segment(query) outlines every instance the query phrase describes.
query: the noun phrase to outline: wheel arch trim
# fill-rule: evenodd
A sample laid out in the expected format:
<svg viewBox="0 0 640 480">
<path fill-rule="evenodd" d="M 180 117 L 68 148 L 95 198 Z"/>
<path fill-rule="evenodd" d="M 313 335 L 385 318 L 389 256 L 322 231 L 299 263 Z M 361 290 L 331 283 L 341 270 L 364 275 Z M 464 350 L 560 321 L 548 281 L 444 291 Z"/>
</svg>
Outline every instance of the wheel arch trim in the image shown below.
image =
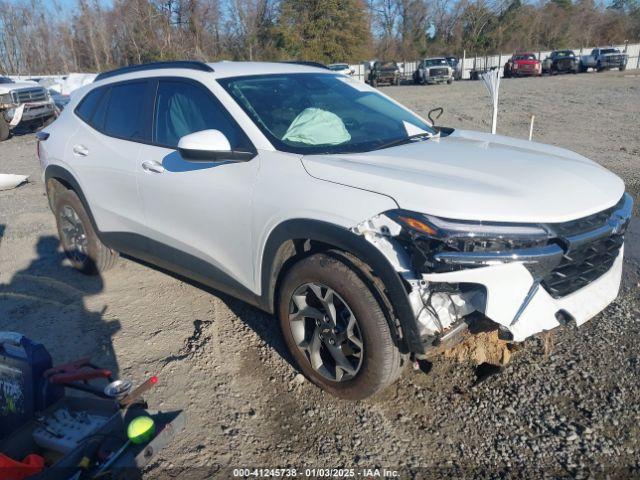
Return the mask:
<svg viewBox="0 0 640 480">
<path fill-rule="evenodd" d="M 402 330 L 402 342 L 410 352 L 423 353 L 423 346 L 420 340 L 417 323 L 404 285 L 399 275 L 383 254 L 362 237 L 343 227 L 323 221 L 308 219 L 292 219 L 283 222 L 273 229 L 266 242 L 260 264 L 261 307 L 272 314 L 276 311 L 276 290 L 281 270 L 287 259 L 287 246 L 301 240 L 309 240 L 323 243 L 352 254 L 369 266 L 385 286 L 385 293 L 393 308 Z"/>
<path fill-rule="evenodd" d="M 47 184 L 50 179 L 61 181 L 69 185 L 79 198 L 91 222 L 93 229 L 98 236 L 101 242 L 107 245 L 100 231 L 97 227 L 95 220 L 85 196 L 75 176 L 65 168 L 58 165 L 48 165 L 46 168 L 44 173 L 45 189 L 47 188 Z"/>
</svg>

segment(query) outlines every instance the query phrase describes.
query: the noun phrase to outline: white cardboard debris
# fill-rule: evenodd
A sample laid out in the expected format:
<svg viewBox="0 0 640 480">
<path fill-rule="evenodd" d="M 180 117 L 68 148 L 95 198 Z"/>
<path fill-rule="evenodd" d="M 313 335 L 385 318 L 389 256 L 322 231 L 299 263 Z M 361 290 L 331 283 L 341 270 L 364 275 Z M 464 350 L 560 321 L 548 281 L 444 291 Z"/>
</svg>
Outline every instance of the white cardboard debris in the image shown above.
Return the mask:
<svg viewBox="0 0 640 480">
<path fill-rule="evenodd" d="M 22 184 L 28 180 L 28 176 L 24 175 L 4 174 L 0 174 L 0 191 L 12 189 Z"/>
</svg>

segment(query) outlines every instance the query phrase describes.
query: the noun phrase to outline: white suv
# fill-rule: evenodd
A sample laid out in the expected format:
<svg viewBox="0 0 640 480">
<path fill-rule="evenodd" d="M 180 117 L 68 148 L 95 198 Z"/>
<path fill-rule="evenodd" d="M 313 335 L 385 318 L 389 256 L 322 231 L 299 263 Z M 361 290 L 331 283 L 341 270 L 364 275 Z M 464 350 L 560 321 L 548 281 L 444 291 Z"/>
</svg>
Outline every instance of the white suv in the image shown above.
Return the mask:
<svg viewBox="0 0 640 480">
<path fill-rule="evenodd" d="M 235 296 L 277 316 L 286 342 L 301 370 L 318 385 L 340 398 L 365 398 L 394 381 L 409 357 L 424 358 L 482 327 L 497 329 L 501 339 L 515 342 L 568 323 L 583 324 L 616 298 L 621 280 L 623 237 L 633 206 L 620 179 L 592 161 L 564 149 L 505 137 L 435 126 L 369 86 L 328 70 L 295 64 L 171 62 L 130 67 L 101 74 L 94 83 L 77 91 L 59 119 L 38 135 L 38 149 L 50 203 L 57 220 L 61 244 L 75 267 L 90 274 L 107 270 L 121 252 Z"/>
</svg>

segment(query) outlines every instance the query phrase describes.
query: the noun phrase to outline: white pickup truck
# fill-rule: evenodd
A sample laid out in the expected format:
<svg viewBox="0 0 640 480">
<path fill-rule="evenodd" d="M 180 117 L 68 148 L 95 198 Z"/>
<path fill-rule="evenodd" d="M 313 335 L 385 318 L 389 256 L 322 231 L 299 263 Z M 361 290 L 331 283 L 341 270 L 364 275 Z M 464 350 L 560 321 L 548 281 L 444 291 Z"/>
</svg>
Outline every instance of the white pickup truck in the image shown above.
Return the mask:
<svg viewBox="0 0 640 480">
<path fill-rule="evenodd" d="M 628 58 L 627 54 L 619 51 L 619 49 L 611 47 L 605 48 L 597 48 L 592 50 L 590 54 L 581 56 L 580 61 L 579 70 L 582 72 L 586 72 L 590 67 L 599 71 L 614 68 L 618 68 L 621 72 L 626 69 Z"/>
<path fill-rule="evenodd" d="M 11 130 L 20 124 L 26 124 L 38 122 L 45 125 L 56 113 L 56 107 L 47 90 L 43 87 L 34 82 L 16 82 L 7 77 L 0 77 L 0 141 L 6 140 L 9 136 Z"/>
</svg>

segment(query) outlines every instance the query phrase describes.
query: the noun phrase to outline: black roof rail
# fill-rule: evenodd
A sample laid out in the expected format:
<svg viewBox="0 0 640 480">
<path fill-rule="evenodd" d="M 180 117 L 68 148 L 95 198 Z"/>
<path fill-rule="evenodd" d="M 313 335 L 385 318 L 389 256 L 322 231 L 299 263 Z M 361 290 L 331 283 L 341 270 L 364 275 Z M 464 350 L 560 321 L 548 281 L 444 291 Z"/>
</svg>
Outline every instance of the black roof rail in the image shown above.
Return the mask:
<svg viewBox="0 0 640 480">
<path fill-rule="evenodd" d="M 314 67 L 320 68 L 327 69 L 329 68 L 325 65 L 319 62 L 311 61 L 297 60 L 293 60 L 291 61 L 282 61 L 278 63 L 295 64 Z"/>
<path fill-rule="evenodd" d="M 206 63 L 198 61 L 162 61 L 160 62 L 154 62 L 143 64 L 133 65 L 120 68 L 100 73 L 96 77 L 94 81 L 98 81 L 107 78 L 128 73 L 150 70 L 161 69 L 171 69 L 178 68 L 189 69 L 207 72 L 212 72 L 215 70 Z"/>
</svg>

